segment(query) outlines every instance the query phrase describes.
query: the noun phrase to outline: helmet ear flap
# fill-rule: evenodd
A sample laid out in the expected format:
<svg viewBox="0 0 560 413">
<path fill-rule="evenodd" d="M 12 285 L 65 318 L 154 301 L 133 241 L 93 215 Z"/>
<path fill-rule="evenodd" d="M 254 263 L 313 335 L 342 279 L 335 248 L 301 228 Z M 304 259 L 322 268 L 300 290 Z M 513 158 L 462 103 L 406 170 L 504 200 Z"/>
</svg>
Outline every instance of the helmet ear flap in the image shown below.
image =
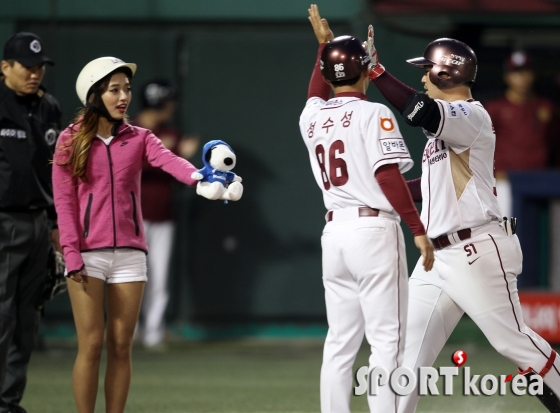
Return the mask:
<svg viewBox="0 0 560 413">
<path fill-rule="evenodd" d="M 459 73 L 451 67 L 443 65 L 436 65 L 432 67 L 429 73 L 430 81 L 436 86 L 441 89 L 452 87 L 458 85 L 456 78 L 460 77 Z M 441 76 L 445 74 L 447 76 Z"/>
<path fill-rule="evenodd" d="M 449 75 L 449 74 L 445 69 L 444 67 L 437 65 L 435 65 L 430 69 L 428 74 L 431 82 L 433 84 L 437 87 L 440 88 L 444 87 L 444 84 L 447 79 L 441 77 L 440 74 L 445 73 Z"/>
</svg>

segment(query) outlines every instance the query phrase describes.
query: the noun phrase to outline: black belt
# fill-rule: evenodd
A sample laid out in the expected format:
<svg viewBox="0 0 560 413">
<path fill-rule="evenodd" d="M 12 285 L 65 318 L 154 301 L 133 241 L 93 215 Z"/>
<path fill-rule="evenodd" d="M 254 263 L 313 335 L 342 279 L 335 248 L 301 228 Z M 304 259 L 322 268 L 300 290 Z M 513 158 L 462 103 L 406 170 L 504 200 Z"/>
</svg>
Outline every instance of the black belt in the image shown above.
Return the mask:
<svg viewBox="0 0 560 413">
<path fill-rule="evenodd" d="M 366 207 L 359 207 L 358 212 L 359 217 L 375 217 L 379 216 L 380 209 L 377 209 Z M 333 220 L 333 212 L 332 210 L 327 212 L 327 222 L 329 222 Z"/>
<path fill-rule="evenodd" d="M 466 228 L 468 229 L 463 229 L 456 232 L 450 235 L 446 234 L 440 236 L 436 238 L 431 239 L 435 249 L 438 250 L 442 249 L 448 246 L 453 245 L 449 238 L 452 237 L 458 237 L 459 240 L 455 242 L 457 242 L 465 240 L 471 238 L 471 228 Z"/>
</svg>

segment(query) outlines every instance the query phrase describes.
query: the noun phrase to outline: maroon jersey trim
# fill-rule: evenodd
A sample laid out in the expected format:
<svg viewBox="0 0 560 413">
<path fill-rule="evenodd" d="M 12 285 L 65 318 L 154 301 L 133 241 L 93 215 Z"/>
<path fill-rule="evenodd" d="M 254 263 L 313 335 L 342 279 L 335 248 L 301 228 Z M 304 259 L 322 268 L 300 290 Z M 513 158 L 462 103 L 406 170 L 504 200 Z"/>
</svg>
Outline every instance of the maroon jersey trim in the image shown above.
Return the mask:
<svg viewBox="0 0 560 413">
<path fill-rule="evenodd" d="M 384 158 L 377 161 L 373 166 L 373 168 L 380 162 L 388 160 L 397 159 L 410 159 L 412 158 L 410 156 L 406 157 L 397 156 L 399 157 Z"/>
<path fill-rule="evenodd" d="M 334 98 L 343 97 L 356 97 L 362 100 L 367 100 L 367 99 L 366 95 L 360 92 L 339 92 L 341 93 L 336 93 L 334 96 Z"/>
</svg>

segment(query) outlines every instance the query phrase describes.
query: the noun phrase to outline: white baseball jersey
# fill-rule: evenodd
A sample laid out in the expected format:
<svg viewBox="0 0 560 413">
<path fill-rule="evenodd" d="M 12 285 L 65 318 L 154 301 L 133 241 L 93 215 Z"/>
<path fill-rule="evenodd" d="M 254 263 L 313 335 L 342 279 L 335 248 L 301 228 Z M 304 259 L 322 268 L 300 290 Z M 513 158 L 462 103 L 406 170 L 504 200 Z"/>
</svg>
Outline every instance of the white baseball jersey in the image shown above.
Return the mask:
<svg viewBox="0 0 560 413">
<path fill-rule="evenodd" d="M 318 185 L 322 189 L 325 206 L 328 210 L 333 210 L 352 207 L 367 206 L 391 213 L 395 213 L 374 177 L 375 170 L 383 165 L 397 163 L 402 174 L 414 165 L 399 129 L 398 125 L 391 111 L 384 105 L 363 100 L 358 96 L 334 97 L 327 101 L 317 97 L 309 98 L 300 118 L 300 130 L 304 141 L 308 149 L 313 173 Z"/>
<path fill-rule="evenodd" d="M 535 370 L 556 395 L 560 395 L 560 358 L 546 341 L 524 324 L 517 286 L 517 277 L 522 271 L 522 253 L 517 235 L 506 234 L 497 221 L 501 215 L 497 200 L 494 194 L 493 162 L 495 137 L 489 115 L 479 102 L 471 101 L 446 102 L 436 99 L 441 115 L 441 122 L 435 135 L 425 132 L 429 139 L 423 157 L 422 191 L 423 199 L 422 219 L 431 238 L 471 227 L 471 237 L 435 251 L 435 262 L 431 271 L 425 272 L 420 258 L 410 278 L 405 352 L 402 365 L 417 371 L 419 367 L 432 366 L 464 312 L 473 320 L 496 350 L 522 370 Z M 398 413 L 414 413 L 420 396 L 416 390 L 398 400 Z"/>
<path fill-rule="evenodd" d="M 401 172 L 411 169 L 413 163 L 393 115 L 386 106 L 362 100 L 363 94 L 349 93 L 326 101 L 317 97 L 308 100 L 300 119 L 300 130 L 309 153 L 313 174 L 322 191 L 326 209 L 334 210 L 321 235 L 323 280 L 329 330 L 325 340 L 320 385 L 321 413 L 350 413 L 350 394 L 352 379 L 352 364 L 365 335 L 374 351 L 370 357 L 370 368 L 381 366 L 392 372 L 401 363 L 404 350 L 404 331 L 408 291 L 408 276 L 404 239 L 397 215 L 382 191 L 374 175 L 376 170 L 383 165 L 396 163 Z M 376 396 L 367 396 L 371 412 L 396 412 L 396 395 L 387 387 L 380 390 Z M 388 213 L 378 217 L 360 217 L 358 211 L 363 206 L 379 209 Z"/>
<path fill-rule="evenodd" d="M 501 214 L 498 202 L 494 193 L 495 181 L 493 170 L 494 161 L 495 135 L 489 115 L 480 103 L 472 100 L 448 102 L 436 99 L 441 115 L 441 121 L 436 134 L 423 130 L 428 139 L 422 158 L 422 194 L 423 198 L 421 218 L 430 238 L 435 238 L 441 235 L 455 232 L 461 229 L 478 227 L 494 219 L 500 219 Z"/>
</svg>

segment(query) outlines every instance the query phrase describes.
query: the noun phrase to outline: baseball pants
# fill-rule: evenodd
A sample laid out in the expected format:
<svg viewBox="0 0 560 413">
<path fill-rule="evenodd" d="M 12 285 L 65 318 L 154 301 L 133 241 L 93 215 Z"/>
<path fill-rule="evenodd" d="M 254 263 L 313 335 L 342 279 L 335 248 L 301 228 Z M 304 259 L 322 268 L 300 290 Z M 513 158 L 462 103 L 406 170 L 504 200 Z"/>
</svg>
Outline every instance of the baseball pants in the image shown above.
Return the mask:
<svg viewBox="0 0 560 413">
<path fill-rule="evenodd" d="M 45 210 L 29 212 L 0 212 L 0 380 L 1 386 L 0 413 L 8 412 L 9 405 L 17 405 L 21 401 L 26 385 L 27 368 L 36 339 L 40 314 L 36 307 L 45 282 L 50 233 Z"/>
<path fill-rule="evenodd" d="M 145 232 L 149 250 L 148 259 L 148 281 L 145 288 L 142 309 L 142 318 L 144 322 L 143 335 L 143 343 L 147 346 L 153 346 L 163 343 L 165 332 L 165 312 L 169 298 L 168 287 L 168 276 L 170 259 L 171 255 L 174 229 L 174 225 L 172 221 L 156 222 L 144 221 Z"/>
<path fill-rule="evenodd" d="M 408 323 L 403 365 L 417 372 L 419 367 L 432 365 L 465 311 L 481 330 L 494 348 L 518 367 L 524 370 L 531 368 L 539 372 L 545 367 L 553 351 L 548 343 L 524 323 L 517 288 L 517 276 L 522 271 L 522 253 L 517 236 L 507 236 L 498 224 L 491 224 L 480 234 L 436 252 L 434 268 L 429 272 L 425 272 L 420 261 L 416 265 L 409 283 Z M 556 394 L 560 396 L 560 357 L 556 359 L 543 380 Z M 399 413 L 414 413 L 419 399 L 418 391 L 413 391 L 410 395 L 399 397 Z M 468 250 L 474 251 L 468 256 Z"/>
<path fill-rule="evenodd" d="M 323 256 L 322 260 L 327 316 L 329 328 L 324 347 L 320 384 L 321 413 L 349 413 L 353 379 L 352 368 L 358 351 L 365 336 L 371 348 L 369 370 L 380 365 L 391 372 L 400 365 L 403 353 L 408 289 L 407 284 L 407 267 L 403 235 L 397 219 L 381 217 L 358 217 L 357 208 L 333 211 L 333 220 L 325 225 L 322 237 Z M 386 386 L 381 386 L 377 396 L 367 396 L 371 412 L 396 412 L 397 396 Z"/>
</svg>

